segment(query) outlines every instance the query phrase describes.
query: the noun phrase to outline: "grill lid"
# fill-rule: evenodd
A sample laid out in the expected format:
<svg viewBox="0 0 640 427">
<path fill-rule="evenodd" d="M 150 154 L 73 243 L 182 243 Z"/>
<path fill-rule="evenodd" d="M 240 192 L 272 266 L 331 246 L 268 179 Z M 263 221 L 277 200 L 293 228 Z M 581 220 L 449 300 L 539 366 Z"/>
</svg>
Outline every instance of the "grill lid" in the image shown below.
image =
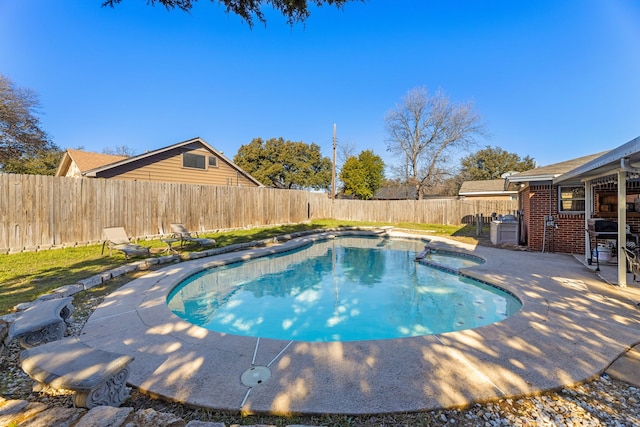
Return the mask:
<svg viewBox="0 0 640 427">
<path fill-rule="evenodd" d="M 618 225 L 616 221 L 605 220 L 595 218 L 597 219 L 588 219 L 588 227 L 589 231 L 600 232 L 617 232 Z"/>
</svg>

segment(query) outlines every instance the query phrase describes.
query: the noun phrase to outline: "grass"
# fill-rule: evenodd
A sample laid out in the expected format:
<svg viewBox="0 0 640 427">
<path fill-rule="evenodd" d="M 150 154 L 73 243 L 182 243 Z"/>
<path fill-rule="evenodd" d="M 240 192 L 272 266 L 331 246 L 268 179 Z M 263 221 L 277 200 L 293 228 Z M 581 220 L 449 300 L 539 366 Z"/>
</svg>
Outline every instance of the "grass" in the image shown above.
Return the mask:
<svg viewBox="0 0 640 427">
<path fill-rule="evenodd" d="M 127 263 L 123 255 L 114 253 L 112 257 L 101 254 L 101 245 L 87 246 L 0 255 L 0 315 L 10 313 L 17 304 L 34 300 L 39 296 L 61 286 L 74 284 L 81 280 Z M 264 239 L 305 230 L 342 227 L 347 226 L 379 226 L 392 225 L 399 228 L 411 229 L 433 235 L 446 236 L 469 243 L 483 243 L 475 236 L 476 230 L 474 225 L 460 226 L 436 225 L 431 224 L 354 222 L 327 220 L 318 220 L 310 223 L 287 225 L 265 228 L 259 228 L 203 234 L 203 237 L 214 237 L 220 246 L 224 246 Z M 158 239 L 138 243 L 151 247 L 152 256 L 160 256 L 166 245 Z M 193 246 L 187 246 L 180 251 L 198 250 Z M 482 236 L 489 234 L 486 227 Z M 123 284 L 120 280 L 114 283 Z"/>
</svg>

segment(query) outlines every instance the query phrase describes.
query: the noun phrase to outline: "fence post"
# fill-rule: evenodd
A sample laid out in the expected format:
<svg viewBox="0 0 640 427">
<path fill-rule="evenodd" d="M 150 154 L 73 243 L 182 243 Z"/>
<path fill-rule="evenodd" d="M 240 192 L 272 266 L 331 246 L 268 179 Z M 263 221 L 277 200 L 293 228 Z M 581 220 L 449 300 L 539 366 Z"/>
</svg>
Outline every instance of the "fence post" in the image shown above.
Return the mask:
<svg viewBox="0 0 640 427">
<path fill-rule="evenodd" d="M 485 223 L 485 219 L 484 214 L 481 213 L 480 215 L 480 219 L 477 232 L 477 236 L 478 236 L 482 235 L 483 229 Z"/>
</svg>

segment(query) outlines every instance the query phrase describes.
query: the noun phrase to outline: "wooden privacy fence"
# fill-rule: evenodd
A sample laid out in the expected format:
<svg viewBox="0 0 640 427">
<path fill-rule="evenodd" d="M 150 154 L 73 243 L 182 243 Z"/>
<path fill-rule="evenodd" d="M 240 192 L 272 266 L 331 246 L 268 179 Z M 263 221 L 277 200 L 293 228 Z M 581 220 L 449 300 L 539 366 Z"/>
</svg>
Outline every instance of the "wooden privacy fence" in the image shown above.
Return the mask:
<svg viewBox="0 0 640 427">
<path fill-rule="evenodd" d="M 13 251 L 53 246 L 84 244 L 102 241 L 102 228 L 110 226 L 123 226 L 130 236 L 144 237 L 171 233 L 170 223 L 183 223 L 191 232 L 268 225 L 298 223 L 314 218 L 329 218 L 331 206 L 326 194 L 303 191 L 290 191 L 267 188 L 254 188 L 96 179 L 85 179 L 31 175 L 0 174 L 0 249 Z"/>
<path fill-rule="evenodd" d="M 452 199 L 393 201 L 330 200 L 326 194 L 297 190 L 165 183 L 7 174 L 0 174 L 0 253 L 51 247 L 80 245 L 101 242 L 102 228 L 110 226 L 124 226 L 130 236 L 144 237 L 171 234 L 169 223 L 182 222 L 189 230 L 200 231 L 298 223 L 309 220 L 332 218 L 336 220 L 449 224 L 469 223 L 476 214 L 507 213 L 517 208 L 517 201 L 481 200 L 476 201 Z"/>
<path fill-rule="evenodd" d="M 475 200 L 451 198 L 441 199 L 382 201 L 338 200 L 334 206 L 333 218 L 338 220 L 368 221 L 397 223 L 402 222 L 450 225 L 469 224 L 475 222 L 475 215 L 480 214 L 489 219 L 492 213 L 505 214 L 512 212 L 518 208 L 518 200 Z"/>
</svg>

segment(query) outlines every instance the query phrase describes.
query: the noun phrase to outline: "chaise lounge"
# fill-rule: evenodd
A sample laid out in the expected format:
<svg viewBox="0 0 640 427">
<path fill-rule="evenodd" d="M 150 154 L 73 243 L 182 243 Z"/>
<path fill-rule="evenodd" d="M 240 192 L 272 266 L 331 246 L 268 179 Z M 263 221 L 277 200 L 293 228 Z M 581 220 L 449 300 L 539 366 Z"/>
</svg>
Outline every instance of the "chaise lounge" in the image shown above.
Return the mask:
<svg viewBox="0 0 640 427">
<path fill-rule="evenodd" d="M 201 246 L 215 246 L 216 242 L 215 239 L 207 238 L 200 238 L 196 232 L 189 232 L 183 224 L 179 223 L 170 224 L 172 230 L 174 234 L 174 237 L 180 239 L 180 243 L 181 247 L 185 242 L 190 242 L 195 243 Z"/>
<path fill-rule="evenodd" d="M 623 247 L 627 263 L 627 270 L 633 274 L 633 280 L 637 282 L 636 277 L 640 277 L 640 260 L 637 254 L 633 251 L 627 248 L 624 248 Z"/>
<path fill-rule="evenodd" d="M 102 254 L 104 254 L 105 245 L 109 250 L 109 255 L 112 256 L 112 251 L 116 250 L 124 253 L 126 260 L 133 256 L 150 256 L 150 248 L 133 243 L 131 241 L 123 227 L 107 227 L 103 229 L 103 235 L 105 239 L 102 246 Z"/>
</svg>

